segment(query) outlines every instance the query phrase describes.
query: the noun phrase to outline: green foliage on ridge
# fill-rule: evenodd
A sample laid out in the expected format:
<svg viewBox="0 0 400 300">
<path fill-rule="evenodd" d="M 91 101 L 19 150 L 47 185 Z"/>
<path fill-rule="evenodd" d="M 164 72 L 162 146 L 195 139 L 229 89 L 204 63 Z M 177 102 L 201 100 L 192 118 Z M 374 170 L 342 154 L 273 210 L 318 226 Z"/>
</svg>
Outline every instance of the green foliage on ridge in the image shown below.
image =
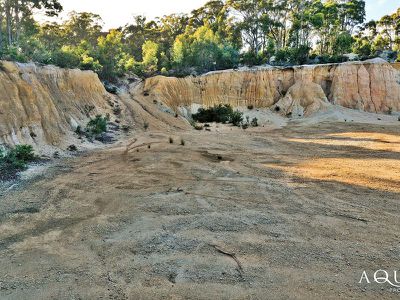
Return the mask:
<svg viewBox="0 0 400 300">
<path fill-rule="evenodd" d="M 6 0 L 0 1 L 0 59 L 24 62 L 33 61 L 45 64 L 53 64 L 66 68 L 77 68 L 96 71 L 103 80 L 113 81 L 125 74 L 135 74 L 141 76 L 151 76 L 157 74 L 180 76 L 230 68 L 235 68 L 241 64 L 248 65 L 258 65 L 268 63 L 278 65 L 289 65 L 309 63 L 340 62 L 348 59 L 343 55 L 351 52 L 356 53 L 363 59 L 375 56 L 386 51 L 390 59 L 395 60 L 400 50 L 400 10 L 379 20 L 365 22 L 365 0 L 237 0 L 212 0 L 189 14 L 174 14 L 148 21 L 144 16 L 136 16 L 131 24 L 106 32 L 102 32 L 103 22 L 100 16 L 89 12 L 72 12 L 67 20 L 61 23 L 51 22 L 40 24 L 33 19 L 35 9 L 42 9 L 48 16 L 55 16 L 63 10 L 58 0 Z"/>
</svg>

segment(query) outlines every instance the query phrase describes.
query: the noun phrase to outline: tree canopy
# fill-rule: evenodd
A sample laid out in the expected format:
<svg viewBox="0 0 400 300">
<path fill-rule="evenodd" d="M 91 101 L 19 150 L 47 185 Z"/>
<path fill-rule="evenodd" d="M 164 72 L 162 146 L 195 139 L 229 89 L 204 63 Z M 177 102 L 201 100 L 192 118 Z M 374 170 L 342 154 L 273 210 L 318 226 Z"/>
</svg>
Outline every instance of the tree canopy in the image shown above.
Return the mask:
<svg viewBox="0 0 400 300">
<path fill-rule="evenodd" d="M 0 0 L 0 58 L 21 61 L 34 61 L 47 64 L 54 64 L 62 67 L 88 69 L 97 72 L 103 79 L 112 80 L 127 73 L 134 73 L 141 76 L 148 76 L 159 73 L 166 75 L 183 75 L 227 68 L 235 68 L 241 64 L 254 65 L 267 63 L 283 65 L 324 62 L 336 62 L 345 60 L 344 54 L 355 52 L 364 60 L 387 50 L 395 60 L 400 49 L 400 8 L 391 15 L 384 16 L 379 20 L 365 21 L 365 0 L 212 0 L 189 14 L 173 14 L 150 20 L 143 16 L 135 16 L 130 24 L 107 32 L 103 31 L 103 22 L 100 16 L 89 12 L 72 12 L 65 22 L 47 22 L 40 25 L 33 17 L 39 11 L 49 16 L 56 16 L 63 10 L 58 0 Z"/>
</svg>

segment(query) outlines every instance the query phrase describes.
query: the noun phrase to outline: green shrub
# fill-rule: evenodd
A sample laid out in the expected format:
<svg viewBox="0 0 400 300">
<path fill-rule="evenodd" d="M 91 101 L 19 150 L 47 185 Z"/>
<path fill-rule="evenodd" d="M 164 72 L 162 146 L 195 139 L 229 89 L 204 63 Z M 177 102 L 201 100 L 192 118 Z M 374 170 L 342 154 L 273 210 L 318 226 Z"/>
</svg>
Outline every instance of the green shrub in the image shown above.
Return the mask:
<svg viewBox="0 0 400 300">
<path fill-rule="evenodd" d="M 254 127 L 258 127 L 259 126 L 258 123 L 258 119 L 257 118 L 253 118 L 251 122 L 251 126 Z"/>
<path fill-rule="evenodd" d="M 230 123 L 231 123 L 235 126 L 240 126 L 241 122 L 242 124 L 243 118 L 243 113 L 238 111 L 236 111 L 232 113 L 230 117 Z"/>
<path fill-rule="evenodd" d="M 275 56 L 278 63 L 279 64 L 289 64 L 293 65 L 294 64 L 301 65 L 306 63 L 308 59 L 310 49 L 307 45 L 303 45 L 297 48 L 288 48 L 288 47 L 280 49 L 276 52 Z"/>
<path fill-rule="evenodd" d="M 231 123 L 236 126 L 240 126 L 240 125 L 243 120 L 243 113 L 237 111 L 233 111 L 233 108 L 228 104 L 220 104 L 206 109 L 202 108 L 199 109 L 197 114 L 192 115 L 194 121 L 202 123 L 214 122 L 219 123 Z"/>
<path fill-rule="evenodd" d="M 31 145 L 17 145 L 14 149 L 10 151 L 10 154 L 14 156 L 17 160 L 25 162 L 26 163 L 35 160 L 36 157 L 34 153 L 33 148 Z"/>
<path fill-rule="evenodd" d="M 170 75 L 169 74 L 168 70 L 164 67 L 163 67 L 160 72 L 162 74 L 160 75 L 166 76 Z"/>
<path fill-rule="evenodd" d="M 206 109 L 202 108 L 199 109 L 197 114 L 193 114 L 192 116 L 194 120 L 199 122 L 202 123 L 212 122 L 221 123 L 226 123 L 230 121 L 231 116 L 233 112 L 233 110 L 231 106 L 227 104 L 223 105 L 224 104 L 219 104 L 219 105 L 212 107 Z"/>
<path fill-rule="evenodd" d="M 34 153 L 33 147 L 30 145 L 17 145 L 16 147 L 8 151 L 0 149 L 0 180 L 6 180 L 14 178 L 17 172 L 25 170 L 27 167 L 27 163 L 31 162 L 37 159 L 36 155 Z"/>
<path fill-rule="evenodd" d="M 77 68 L 80 64 L 80 57 L 73 52 L 71 51 L 67 51 L 67 49 L 61 49 L 63 50 L 58 50 L 52 53 L 52 55 L 51 59 L 52 63 L 60 67 L 65 68 Z"/>
<path fill-rule="evenodd" d="M 79 125 L 78 125 L 75 131 L 76 134 L 80 136 L 84 135 L 84 131 L 83 131 L 81 126 Z"/>
<path fill-rule="evenodd" d="M 97 115 L 95 118 L 90 120 L 87 125 L 86 132 L 89 134 L 94 135 L 98 135 L 103 133 L 107 131 L 107 118 L 100 115 Z"/>
</svg>

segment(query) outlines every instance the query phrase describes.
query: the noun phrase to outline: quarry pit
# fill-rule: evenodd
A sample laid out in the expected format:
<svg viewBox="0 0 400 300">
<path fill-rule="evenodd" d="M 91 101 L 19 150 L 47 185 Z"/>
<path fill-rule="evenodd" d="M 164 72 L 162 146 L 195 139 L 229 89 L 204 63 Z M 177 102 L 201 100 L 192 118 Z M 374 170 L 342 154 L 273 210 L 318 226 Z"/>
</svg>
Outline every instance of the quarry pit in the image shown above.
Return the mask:
<svg viewBox="0 0 400 300">
<path fill-rule="evenodd" d="M 87 148 L 78 155 L 61 158 L 48 165 L 46 172 L 3 189 L 0 195 L 0 299 L 263 299 L 279 299 L 398 298 L 388 288 L 359 282 L 363 273 L 397 266 L 400 249 L 399 239 L 400 185 L 400 124 L 397 113 L 400 102 L 396 83 L 398 72 L 389 66 L 350 64 L 321 69 L 285 71 L 273 78 L 273 70 L 246 73 L 243 92 L 234 89 L 241 74 L 216 74 L 198 78 L 172 79 L 155 78 L 131 86 L 116 96 L 108 94 L 91 73 L 54 69 L 38 71 L 32 66 L 6 66 L 0 75 L 9 78 L 7 89 L 16 111 L 21 110 L 18 119 L 0 114 L 1 141 L 8 144 L 33 139 L 36 151 L 48 155 L 57 149 L 62 152 L 69 143 L 77 143 L 71 123 L 85 122 L 88 106 L 93 105 L 101 113 L 112 113 L 115 106 L 121 107 L 120 121 L 132 126 L 133 130 L 108 147 L 92 149 L 83 142 L 77 146 Z M 195 131 L 185 118 L 193 105 L 211 105 L 222 101 L 222 95 L 236 95 L 236 104 L 245 114 L 258 116 L 261 126 L 245 130 L 226 124 L 210 124 L 209 130 Z M 343 74 L 357 78 L 376 78 L 385 73 L 385 85 L 377 79 L 367 86 L 363 79 L 357 87 L 343 83 Z M 305 99 L 296 82 L 300 81 L 313 97 Z M 280 102 L 282 113 L 264 109 L 263 105 L 273 106 Z M 42 100 L 52 104 L 52 113 L 41 110 Z M 53 100 L 59 89 L 69 94 L 58 102 Z M 265 89 L 254 89 L 261 82 L 269 83 Z M 0 111 L 10 103 L 1 98 Z M 297 118 L 288 118 L 288 111 L 300 114 Z M 226 90 L 228 81 L 232 82 L 232 90 Z M 85 99 L 84 106 L 79 105 L 81 97 Z M 53 82 L 49 89 L 44 82 Z M 32 84 L 39 88 L 29 90 Z"/>
</svg>

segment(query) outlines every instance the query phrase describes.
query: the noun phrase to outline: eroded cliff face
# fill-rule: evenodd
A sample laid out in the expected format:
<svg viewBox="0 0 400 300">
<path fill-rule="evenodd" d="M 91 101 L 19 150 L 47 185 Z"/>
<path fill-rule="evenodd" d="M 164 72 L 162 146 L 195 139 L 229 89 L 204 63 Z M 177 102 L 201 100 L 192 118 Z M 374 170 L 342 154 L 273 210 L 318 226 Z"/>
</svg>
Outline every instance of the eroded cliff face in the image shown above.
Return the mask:
<svg viewBox="0 0 400 300">
<path fill-rule="evenodd" d="M 384 113 L 392 111 L 400 111 L 400 72 L 383 60 L 375 59 L 370 61 L 328 65 L 302 66 L 287 68 L 268 68 L 253 70 L 224 71 L 211 73 L 197 77 L 175 78 L 170 78 L 159 76 L 147 79 L 144 86 L 144 93 L 148 93 L 174 108 L 196 104 L 207 106 L 222 103 L 228 103 L 235 107 L 253 105 L 257 107 L 271 107 L 285 97 L 291 87 L 298 83 L 295 93 L 299 94 L 298 88 L 302 86 L 305 94 L 320 94 L 315 92 L 316 87 L 308 83 L 319 85 L 330 103 L 340 105 L 345 107 L 369 112 Z M 321 97 L 315 100 L 320 103 Z M 315 105 L 311 107 L 321 107 L 321 105 Z"/>
<path fill-rule="evenodd" d="M 40 67 L 34 64 L 20 64 L 2 61 L 0 65 L 0 144 L 11 145 L 25 143 L 34 145 L 39 144 L 58 145 L 66 132 L 72 132 L 81 121 L 88 119 L 89 115 L 105 114 L 111 111 L 108 103 L 111 97 L 106 91 L 95 73 L 89 71 L 71 70 L 62 69 L 51 66 Z"/>
</svg>

